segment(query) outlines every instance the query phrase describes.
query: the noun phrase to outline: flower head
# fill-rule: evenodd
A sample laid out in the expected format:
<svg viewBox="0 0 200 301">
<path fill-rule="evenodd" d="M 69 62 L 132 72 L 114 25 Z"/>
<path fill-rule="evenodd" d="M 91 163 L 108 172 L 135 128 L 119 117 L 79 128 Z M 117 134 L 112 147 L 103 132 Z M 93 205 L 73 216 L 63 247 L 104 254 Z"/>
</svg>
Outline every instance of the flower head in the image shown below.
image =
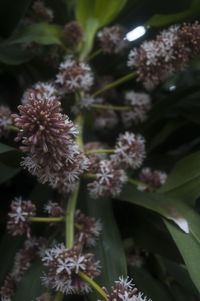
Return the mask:
<svg viewBox="0 0 200 301">
<path fill-rule="evenodd" d="M 127 180 L 127 177 L 125 173 L 122 169 L 115 169 L 113 163 L 113 162 L 107 160 L 103 160 L 99 162 L 99 167 L 97 171 L 96 176 L 97 179 L 93 182 L 88 184 L 88 188 L 91 196 L 94 198 L 100 197 L 111 194 L 113 196 L 115 196 L 119 194 L 123 185 Z"/>
<path fill-rule="evenodd" d="M 126 168 L 130 167 L 131 168 L 135 169 L 141 166 L 145 157 L 145 142 L 143 137 L 142 136 L 133 134 L 134 133 L 125 132 L 125 134 L 120 134 L 117 142 L 115 147 L 115 151 L 111 158 L 115 165 L 122 165 Z"/>
<path fill-rule="evenodd" d="M 45 255 L 42 259 L 45 266 L 49 267 L 49 270 L 46 276 L 46 281 L 50 287 L 56 290 L 66 294 L 77 293 L 81 293 L 88 292 L 88 287 L 83 279 L 77 274 L 81 271 L 91 278 L 93 278 L 99 275 L 98 262 L 92 262 L 93 254 L 81 254 L 79 246 L 74 246 L 71 250 L 65 248 L 63 244 L 58 246 L 51 249 L 47 249 Z"/>
<path fill-rule="evenodd" d="M 59 68 L 59 72 L 57 75 L 56 83 L 58 83 L 65 91 L 65 92 L 69 93 L 77 91 L 88 91 L 91 87 L 93 84 L 94 79 L 90 68 L 88 64 L 84 63 L 79 63 L 75 61 L 71 55 L 67 55 L 69 56 L 66 56 L 64 61 L 60 64 Z"/>
<path fill-rule="evenodd" d="M 144 295 L 140 292 L 138 292 L 137 288 L 134 288 L 134 283 L 133 285 L 132 280 L 130 280 L 127 278 L 119 277 L 119 281 L 115 281 L 115 286 L 112 286 L 111 291 L 111 293 L 109 293 L 107 289 L 104 286 L 103 289 L 107 296 L 107 300 L 110 301 L 152 301 L 151 299 L 147 300 L 147 298 L 142 296 Z"/>
<path fill-rule="evenodd" d="M 22 97 L 21 102 L 24 105 L 26 105 L 29 101 L 31 97 L 31 93 L 35 93 L 37 99 L 40 100 L 44 99 L 44 98 L 49 100 L 55 100 L 56 98 L 56 89 L 52 83 L 44 82 L 37 82 L 37 83 L 32 86 L 32 87 L 25 91 Z"/>
<path fill-rule="evenodd" d="M 32 7 L 32 8 L 35 13 L 42 21 L 50 22 L 53 20 L 54 14 L 53 16 L 53 11 L 49 8 L 45 6 L 43 2 L 39 0 L 38 0 L 36 1 L 35 1 Z"/>
<path fill-rule="evenodd" d="M 133 123 L 138 124 L 136 123 L 143 122 L 147 117 L 147 113 L 151 108 L 151 100 L 148 94 L 144 93 L 137 93 L 133 91 L 127 91 L 125 95 L 125 105 L 128 106 L 132 107 L 132 109 L 122 112 L 122 118 L 125 125 L 125 126 L 129 126 Z"/>
<path fill-rule="evenodd" d="M 82 244 L 88 247 L 94 246 L 99 235 L 100 235 L 101 227 L 100 221 L 95 219 L 91 217 L 89 217 L 77 210 L 75 216 L 75 222 L 78 226 L 76 230 L 76 238 L 77 242 Z"/>
<path fill-rule="evenodd" d="M 138 80 L 143 82 L 147 85 L 154 85 L 159 83 L 163 80 L 170 76 L 175 70 L 179 69 L 183 66 L 193 57 L 200 53 L 200 26 L 198 22 L 193 23 L 195 24 L 185 24 L 185 23 L 181 26 L 172 26 L 167 30 L 162 31 L 156 38 L 155 40 L 150 41 L 146 41 L 141 45 L 139 49 L 134 49 L 129 53 L 128 64 L 129 67 L 134 67 L 138 68 Z"/>
<path fill-rule="evenodd" d="M 99 37 L 101 45 L 102 48 L 105 53 L 119 53 L 123 51 L 127 46 L 127 41 L 123 38 L 125 38 L 125 30 L 120 26 L 114 26 L 110 27 L 105 27 L 102 32 L 99 33 Z"/>
<path fill-rule="evenodd" d="M 67 47 L 72 48 L 72 49 L 77 46 L 83 41 L 84 35 L 82 27 L 77 21 L 72 21 L 68 23 L 64 26 L 63 33 L 63 39 Z"/>
<path fill-rule="evenodd" d="M 12 124 L 13 122 L 10 109 L 6 106 L 0 106 L 0 138 L 3 137 L 7 137 L 7 136 L 9 132 L 9 130 L 8 126 Z"/>
<path fill-rule="evenodd" d="M 12 201 L 11 206 L 11 211 L 12 212 L 8 213 L 9 218 L 7 226 L 8 231 L 13 235 L 21 235 L 25 233 L 26 233 L 29 238 L 30 236 L 30 228 L 28 223 L 27 218 L 32 217 L 35 215 L 36 208 L 34 204 L 33 205 L 31 201 L 23 201 L 21 197 L 19 197 Z"/>
<path fill-rule="evenodd" d="M 146 191 L 151 192 L 161 187 L 165 182 L 167 178 L 167 174 L 164 172 L 157 170 L 152 171 L 150 168 L 143 168 L 140 173 L 139 176 L 140 181 L 145 184 L 147 184 L 146 186 L 144 185 L 138 185 L 138 190 L 142 191 Z"/>
</svg>

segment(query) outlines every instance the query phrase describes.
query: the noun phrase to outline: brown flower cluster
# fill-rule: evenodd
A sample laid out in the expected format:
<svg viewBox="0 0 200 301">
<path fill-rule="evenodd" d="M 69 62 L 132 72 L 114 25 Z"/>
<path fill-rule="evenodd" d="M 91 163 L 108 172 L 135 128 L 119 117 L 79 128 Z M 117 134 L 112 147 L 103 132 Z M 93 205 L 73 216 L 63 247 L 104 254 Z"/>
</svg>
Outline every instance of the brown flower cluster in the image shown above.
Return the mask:
<svg viewBox="0 0 200 301">
<path fill-rule="evenodd" d="M 100 262 L 93 262 L 92 260 L 94 255 L 89 253 L 87 254 L 82 254 L 79 246 L 75 246 L 71 249 L 67 249 L 62 243 L 50 249 L 47 249 L 43 258 L 41 259 L 44 261 L 44 265 L 48 267 L 49 269 L 48 273 L 44 276 L 43 280 L 46 285 L 52 288 L 65 294 L 70 294 L 74 293 L 76 294 L 83 293 L 87 293 L 91 290 L 89 285 L 79 276 L 79 271 L 84 272 L 88 277 L 93 278 L 99 275 L 99 271 L 98 267 Z"/>
<path fill-rule="evenodd" d="M 187 24 L 185 23 L 181 26 L 172 26 L 167 30 L 162 31 L 160 35 L 158 35 L 156 39 L 151 41 L 145 41 L 138 49 L 134 49 L 130 51 L 128 62 L 128 66 L 138 68 L 138 80 L 143 82 L 149 86 L 153 86 L 159 83 L 164 80 L 168 77 L 175 71 L 181 68 L 200 52 L 200 25 L 197 21 L 193 24 Z"/>
</svg>

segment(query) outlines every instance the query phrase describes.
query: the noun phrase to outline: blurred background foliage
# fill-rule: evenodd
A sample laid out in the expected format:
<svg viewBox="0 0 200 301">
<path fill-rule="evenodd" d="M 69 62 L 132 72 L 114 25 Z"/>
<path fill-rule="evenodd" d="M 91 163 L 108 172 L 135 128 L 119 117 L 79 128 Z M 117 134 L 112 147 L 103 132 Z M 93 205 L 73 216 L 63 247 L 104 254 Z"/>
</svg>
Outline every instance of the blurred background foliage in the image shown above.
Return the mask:
<svg viewBox="0 0 200 301">
<path fill-rule="evenodd" d="M 107 200 L 101 202 L 92 200 L 83 192 L 79 201 L 79 207 L 90 215 L 100 218 L 103 222 L 103 233 L 95 249 L 96 258 L 101 260 L 102 273 L 97 282 L 108 287 L 122 274 L 126 274 L 125 257 L 128 258 L 135 253 L 137 249 L 143 252 L 144 264 L 141 268 L 128 265 L 128 272 L 135 282 L 137 287 L 154 301 L 169 301 L 200 300 L 200 221 L 198 213 L 200 209 L 200 156 L 198 152 L 200 148 L 200 57 L 196 57 L 185 70 L 181 70 L 151 92 L 153 107 L 146 122 L 131 129 L 143 134 L 147 141 L 147 150 L 148 154 L 145 164 L 169 172 L 174 170 L 168 183 L 160 193 L 160 201 L 158 193 L 148 198 L 128 186 L 119 198 L 123 202 Z M 143 37 L 131 43 L 129 48 L 136 47 L 144 40 L 154 38 L 159 31 L 169 25 L 181 22 L 199 20 L 200 12 L 200 1 L 182 0 L 159 1 L 155 0 L 99 1 L 99 11 L 94 6 L 98 1 L 80 0 L 50 0 L 45 2 L 54 12 L 54 20 L 51 24 L 38 22 L 27 27 L 25 16 L 29 16 L 32 2 L 28 0 L 0 0 L 0 104 L 6 104 L 15 112 L 25 89 L 31 86 L 35 82 L 48 80 L 54 77 L 59 63 L 64 53 L 61 35 L 63 25 L 76 18 L 84 25 L 87 37 L 82 56 L 86 55 L 91 49 L 98 49 L 98 42 L 94 35 L 103 25 L 122 24 L 128 31 L 144 23 L 148 29 Z M 0 215 L 1 233 L 0 254 L 1 262 L 0 277 L 1 283 L 10 269 L 15 254 L 22 244 L 23 238 L 13 238 L 6 234 L 5 229 L 9 205 L 12 198 L 19 195 L 37 202 L 37 207 L 41 208 L 44 201 L 50 198 L 55 200 L 60 197 L 47 186 L 37 184 L 35 179 L 19 168 L 20 155 L 13 140 L 15 133 L 8 139 L 2 139 L 0 147 L 0 157 L 1 211 Z M 128 51 L 123 56 L 101 55 L 92 60 L 91 65 L 97 79 L 104 75 L 111 75 L 115 80 L 129 72 L 126 64 Z M 40 286 L 39 276 L 42 270 L 41 263 L 37 261 L 25 274 L 18 288 L 15 301 L 30 301 L 46 290 Z M 178 204 L 178 198 L 185 204 L 178 207 L 191 227 L 193 234 L 186 234 L 176 226 L 160 217 L 167 216 L 156 207 L 159 201 Z M 92 112 L 88 118 L 84 135 L 85 141 L 100 140 L 112 144 L 123 127 L 120 123 L 113 132 L 99 133 L 93 130 Z M 144 91 L 143 85 L 132 79 L 118 88 L 118 97 L 111 102 L 121 105 L 123 90 Z M 70 114 L 70 109 L 73 99 L 69 95 L 63 103 L 65 111 Z M 35 233 L 48 235 L 49 231 L 35 224 Z M 85 297 L 85 300 L 98 300 L 95 293 Z M 180 162 L 174 171 L 175 163 L 194 152 L 194 157 L 189 157 Z M 37 48 L 29 50 L 26 43 L 32 43 Z M 78 300 L 79 297 L 66 297 L 66 300 Z M 182 174 L 182 182 L 176 175 Z M 191 212 L 191 206 L 196 209 Z M 5 144 L 11 146 L 6 148 Z"/>
</svg>

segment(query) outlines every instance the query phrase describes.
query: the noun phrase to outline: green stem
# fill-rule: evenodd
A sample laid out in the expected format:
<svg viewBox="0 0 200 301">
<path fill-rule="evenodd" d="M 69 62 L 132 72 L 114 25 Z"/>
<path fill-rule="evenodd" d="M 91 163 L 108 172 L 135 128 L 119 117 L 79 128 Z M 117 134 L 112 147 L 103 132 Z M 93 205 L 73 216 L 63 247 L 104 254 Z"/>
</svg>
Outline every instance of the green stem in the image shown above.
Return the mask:
<svg viewBox="0 0 200 301">
<path fill-rule="evenodd" d="M 88 59 L 87 57 L 85 61 L 87 62 L 91 60 L 98 55 L 102 53 L 103 49 L 101 48 L 100 48 L 95 51 L 89 56 L 88 55 Z"/>
<path fill-rule="evenodd" d="M 113 153 L 114 151 L 114 149 L 97 149 L 93 150 L 90 150 L 85 153 L 87 154 L 102 153 Z"/>
<path fill-rule="evenodd" d="M 78 127 L 79 133 L 79 134 L 77 138 L 76 137 L 76 141 L 79 145 L 79 146 L 83 151 L 84 147 L 83 138 L 82 139 L 83 135 L 83 126 L 84 120 L 82 115 L 78 115 L 76 119 L 76 123 L 78 124 L 79 128 Z"/>
<path fill-rule="evenodd" d="M 94 175 L 96 174 L 86 173 L 82 175 L 86 178 L 95 179 L 96 179 L 96 175 Z"/>
<path fill-rule="evenodd" d="M 142 186 L 152 188 L 151 186 L 140 181 L 134 179 L 128 178 L 127 182 L 134 185 L 138 186 Z M 85 178 L 96 179 L 96 174 L 86 173 L 83 175 Z"/>
<path fill-rule="evenodd" d="M 48 222 L 46 223 L 55 222 L 60 222 L 65 220 L 65 217 L 63 216 L 59 217 L 29 217 L 28 216 L 27 221 L 34 222 Z"/>
<path fill-rule="evenodd" d="M 96 92 L 92 95 L 94 97 L 108 90 L 125 82 L 137 76 L 138 72 L 137 74 L 137 71 L 135 71 L 113 82 L 101 89 Z"/>
<path fill-rule="evenodd" d="M 106 300 L 107 300 L 107 296 L 106 294 L 99 285 L 84 273 L 80 271 L 79 270 L 79 274 L 78 272 L 79 276 L 80 276 L 86 281 L 97 291 L 98 291 L 101 296 Z"/>
<path fill-rule="evenodd" d="M 65 242 L 66 240 L 66 247 L 70 249 L 73 247 L 74 243 L 74 217 L 75 213 L 76 205 L 79 189 L 79 187 L 80 183 L 78 183 L 76 188 L 75 190 L 70 196 L 68 200 L 66 214 L 65 220 L 66 232 L 65 230 L 66 237 Z"/>
<path fill-rule="evenodd" d="M 64 297 L 64 294 L 62 292 L 58 292 L 55 297 L 54 300 L 55 301 L 62 301 Z"/>
<path fill-rule="evenodd" d="M 127 182 L 134 185 L 138 186 L 142 186 L 151 188 L 151 186 L 140 181 L 134 179 L 128 178 L 128 181 Z"/>
<path fill-rule="evenodd" d="M 98 109 L 105 109 L 109 110 L 122 111 L 127 111 L 132 110 L 132 107 L 128 106 L 115 106 L 107 105 L 95 104 L 91 104 L 90 107 Z"/>
<path fill-rule="evenodd" d="M 21 130 L 19 128 L 12 125 L 7 125 L 7 128 L 14 131 L 19 132 Z"/>
</svg>

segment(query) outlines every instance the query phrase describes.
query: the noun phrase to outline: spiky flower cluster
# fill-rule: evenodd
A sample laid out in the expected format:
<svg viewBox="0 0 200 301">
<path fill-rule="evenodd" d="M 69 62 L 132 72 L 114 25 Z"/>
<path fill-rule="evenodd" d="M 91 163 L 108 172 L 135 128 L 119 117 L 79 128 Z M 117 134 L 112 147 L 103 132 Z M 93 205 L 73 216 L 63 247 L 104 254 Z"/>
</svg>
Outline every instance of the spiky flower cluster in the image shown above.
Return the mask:
<svg viewBox="0 0 200 301">
<path fill-rule="evenodd" d="M 198 22 L 193 23 L 195 24 L 185 24 L 185 23 L 181 26 L 172 26 L 167 30 L 162 31 L 160 35 L 158 35 L 156 39 L 151 41 L 146 41 L 141 45 L 139 49 L 134 49 L 130 51 L 128 62 L 128 66 L 138 68 L 138 80 L 146 83 L 147 84 L 157 84 L 168 77 L 171 73 L 185 65 L 190 59 L 199 54 L 200 50 L 200 26 Z"/>
<path fill-rule="evenodd" d="M 27 237 L 30 237 L 30 229 L 29 224 L 27 220 L 27 218 L 35 216 L 36 208 L 34 204 L 29 200 L 28 201 L 24 201 L 21 197 L 14 199 L 11 204 L 11 212 L 8 213 L 9 219 L 7 225 L 8 232 L 12 234 L 13 236 L 17 235 L 21 235 L 25 233 L 26 233 Z"/>
<path fill-rule="evenodd" d="M 107 296 L 107 301 L 151 301 L 151 299 L 146 300 L 148 299 L 147 298 L 142 296 L 144 295 L 140 292 L 138 292 L 137 288 L 134 288 L 135 285 L 132 282 L 132 280 L 128 280 L 128 278 L 124 279 L 123 277 L 119 277 L 119 281 L 115 281 L 115 286 L 112 286 L 111 291 L 111 293 L 109 293 L 107 289 L 104 286 L 103 289 Z M 97 300 L 100 301 L 102 300 Z"/>
<path fill-rule="evenodd" d="M 132 107 L 132 109 L 122 112 L 122 118 L 123 122 L 126 127 L 130 126 L 134 123 L 137 124 L 146 120 L 148 111 L 151 109 L 151 99 L 149 95 L 145 93 L 137 93 L 133 91 L 129 91 L 125 93 L 125 105 L 128 106 Z"/>
<path fill-rule="evenodd" d="M 112 162 L 108 160 L 103 160 L 101 161 L 100 161 L 98 169 L 96 173 L 96 180 L 91 183 L 88 184 L 88 187 L 90 195 L 94 198 L 100 197 L 111 194 L 109 195 L 115 196 L 119 194 L 124 183 L 126 183 L 127 179 L 126 173 L 121 169 L 116 169 L 114 166 L 113 162 Z"/>
<path fill-rule="evenodd" d="M 51 22 L 53 20 L 54 16 L 53 11 L 49 8 L 45 6 L 44 2 L 43 2 L 39 0 L 37 2 L 36 0 L 32 6 L 32 8 L 36 15 L 43 21 L 47 22 Z"/>
<path fill-rule="evenodd" d="M 139 175 L 139 178 L 142 183 L 146 184 L 146 186 L 144 185 L 138 185 L 138 190 L 142 191 L 146 191 L 151 192 L 161 187 L 165 182 L 167 178 L 167 174 L 164 172 L 157 170 L 152 171 L 151 169 L 147 167 L 142 169 Z"/>
<path fill-rule="evenodd" d="M 63 40 L 67 47 L 72 48 L 72 49 L 79 45 L 83 40 L 84 35 L 82 27 L 77 21 L 72 21 L 68 23 L 64 26 L 63 33 Z"/>
<path fill-rule="evenodd" d="M 77 91 L 88 91 L 91 87 L 93 84 L 94 79 L 92 74 L 91 69 L 88 64 L 84 63 L 79 63 L 75 61 L 71 55 L 67 55 L 64 61 L 60 64 L 59 68 L 59 72 L 56 77 L 56 83 L 59 84 L 63 91 L 67 93 L 71 93 Z"/>
<path fill-rule="evenodd" d="M 112 160 L 116 166 L 120 166 L 121 165 L 125 167 L 126 168 L 131 168 L 135 169 L 140 167 L 142 164 L 145 157 L 145 142 L 144 138 L 140 135 L 136 135 L 132 133 L 126 132 L 124 133 L 126 134 L 120 134 L 119 136 L 116 144 L 114 153 L 111 157 Z"/>
<path fill-rule="evenodd" d="M 78 209 L 75 214 L 76 234 L 76 242 L 86 246 L 87 247 L 91 247 L 95 245 L 97 239 L 100 234 L 101 229 L 101 225 L 99 220 L 95 220 L 95 218 L 87 216 L 79 211 Z"/>
<path fill-rule="evenodd" d="M 0 106 L 0 138 L 3 137 L 7 137 L 9 132 L 9 130 L 8 126 L 12 124 L 13 120 L 12 121 L 11 113 L 10 109 L 6 106 L 2 106 L 4 105 Z"/>
<path fill-rule="evenodd" d="M 102 32 L 99 33 L 99 37 L 101 46 L 104 52 L 107 53 L 119 53 L 123 51 L 127 46 L 127 42 L 125 39 L 125 30 L 120 26 L 113 26 L 111 27 L 105 27 Z"/>
<path fill-rule="evenodd" d="M 21 141 L 23 145 L 19 148 L 28 155 L 22 159 L 21 165 L 28 170 L 31 174 L 36 175 L 41 183 L 45 183 L 48 182 L 53 188 L 57 188 L 62 193 L 67 193 L 73 190 L 80 174 L 87 168 L 87 158 L 83 155 L 74 139 L 77 134 L 77 130 L 74 126 L 72 122 L 68 119 L 67 115 L 61 114 L 61 104 L 58 98 L 46 98 L 44 94 L 43 97 L 38 97 L 37 93 L 30 93 L 29 101 L 26 105 L 18 107 L 20 115 L 14 114 L 13 116 L 16 126 L 20 128 L 16 141 Z"/>
<path fill-rule="evenodd" d="M 31 97 L 31 93 L 33 93 L 35 94 L 37 99 L 40 100 L 44 99 L 45 98 L 49 100 L 55 100 L 57 91 L 55 87 L 52 83 L 44 82 L 38 82 L 31 87 L 31 88 L 26 90 L 23 95 L 21 101 L 22 104 L 25 105 L 28 103 Z"/>
<path fill-rule="evenodd" d="M 90 286 L 78 275 L 79 271 L 84 272 L 88 277 L 93 278 L 99 275 L 98 262 L 92 262 L 93 254 L 81 254 L 80 247 L 76 246 L 69 250 L 62 244 L 61 244 L 49 249 L 47 249 L 43 258 L 41 259 L 44 261 L 44 265 L 48 267 L 49 269 L 48 273 L 44 277 L 44 281 L 49 287 L 66 294 L 79 293 L 86 293 L 90 291 Z"/>
<path fill-rule="evenodd" d="M 19 283 L 25 272 L 31 265 L 36 256 L 39 255 L 42 249 L 46 243 L 46 240 L 42 238 L 36 239 L 37 238 L 33 238 L 30 240 L 26 240 L 24 243 L 24 247 L 19 250 L 16 254 L 14 259 L 14 263 L 11 272 L 9 273 L 4 281 L 4 283 L 0 290 L 1 300 L 12 301 L 15 293 L 15 292 L 17 284 Z"/>
</svg>

